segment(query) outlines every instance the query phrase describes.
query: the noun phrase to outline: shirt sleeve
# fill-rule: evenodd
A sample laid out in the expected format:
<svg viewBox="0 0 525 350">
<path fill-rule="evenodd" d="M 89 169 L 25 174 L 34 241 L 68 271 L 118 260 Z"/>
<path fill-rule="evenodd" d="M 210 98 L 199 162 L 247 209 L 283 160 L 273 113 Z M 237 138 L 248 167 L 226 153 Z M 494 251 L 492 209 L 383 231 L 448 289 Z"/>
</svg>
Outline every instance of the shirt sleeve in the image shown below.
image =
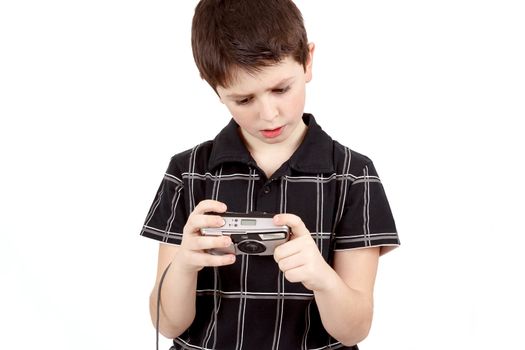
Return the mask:
<svg viewBox="0 0 525 350">
<path fill-rule="evenodd" d="M 354 178 L 352 182 L 348 185 L 346 202 L 340 219 L 336 228 L 336 232 L 334 251 L 380 246 L 382 255 L 400 245 L 400 243 L 394 220 L 383 186 L 372 162 L 368 161 L 362 168 L 359 175 Z"/>
<path fill-rule="evenodd" d="M 145 220 L 141 233 L 141 235 L 161 242 L 175 244 L 181 244 L 183 228 L 187 220 L 187 215 L 184 202 L 184 185 L 181 174 L 175 171 L 173 158 L 163 178 L 150 209 Z"/>
</svg>

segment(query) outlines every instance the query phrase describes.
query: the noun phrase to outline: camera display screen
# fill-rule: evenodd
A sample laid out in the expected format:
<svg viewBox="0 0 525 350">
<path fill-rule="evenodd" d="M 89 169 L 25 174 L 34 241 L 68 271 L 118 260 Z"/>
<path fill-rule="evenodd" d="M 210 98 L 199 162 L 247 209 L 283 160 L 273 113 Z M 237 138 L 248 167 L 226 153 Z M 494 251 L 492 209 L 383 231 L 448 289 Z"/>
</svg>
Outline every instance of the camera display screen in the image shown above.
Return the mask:
<svg viewBox="0 0 525 350">
<path fill-rule="evenodd" d="M 255 226 L 256 224 L 256 220 L 252 219 L 241 219 L 241 225 L 246 225 Z"/>
</svg>

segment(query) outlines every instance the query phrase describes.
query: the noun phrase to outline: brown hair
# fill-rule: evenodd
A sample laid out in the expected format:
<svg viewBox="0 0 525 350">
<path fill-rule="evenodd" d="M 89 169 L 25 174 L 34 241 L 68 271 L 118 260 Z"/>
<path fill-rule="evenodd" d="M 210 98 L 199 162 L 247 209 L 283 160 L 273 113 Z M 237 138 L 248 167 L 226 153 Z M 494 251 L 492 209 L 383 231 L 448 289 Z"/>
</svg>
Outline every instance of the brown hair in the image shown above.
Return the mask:
<svg viewBox="0 0 525 350">
<path fill-rule="evenodd" d="M 217 86 L 228 87 L 234 79 L 234 69 L 239 68 L 253 74 L 264 67 L 276 64 L 285 58 L 289 56 L 299 63 L 305 66 L 308 55 L 308 43 L 301 12 L 291 0 L 201 0 L 196 7 L 192 25 L 192 48 L 195 61 L 202 78 L 208 82 L 215 91 Z"/>
</svg>

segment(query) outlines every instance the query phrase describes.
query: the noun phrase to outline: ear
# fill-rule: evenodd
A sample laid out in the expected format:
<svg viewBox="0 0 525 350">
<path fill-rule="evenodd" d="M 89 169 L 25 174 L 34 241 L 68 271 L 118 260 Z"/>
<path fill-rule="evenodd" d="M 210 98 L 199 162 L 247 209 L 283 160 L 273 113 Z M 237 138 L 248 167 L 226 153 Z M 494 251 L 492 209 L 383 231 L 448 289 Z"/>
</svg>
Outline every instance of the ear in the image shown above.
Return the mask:
<svg viewBox="0 0 525 350">
<path fill-rule="evenodd" d="M 308 46 L 308 55 L 305 66 L 306 82 L 310 82 L 312 78 L 312 73 L 313 57 L 315 49 L 315 44 L 313 43 L 309 43 Z"/>
</svg>

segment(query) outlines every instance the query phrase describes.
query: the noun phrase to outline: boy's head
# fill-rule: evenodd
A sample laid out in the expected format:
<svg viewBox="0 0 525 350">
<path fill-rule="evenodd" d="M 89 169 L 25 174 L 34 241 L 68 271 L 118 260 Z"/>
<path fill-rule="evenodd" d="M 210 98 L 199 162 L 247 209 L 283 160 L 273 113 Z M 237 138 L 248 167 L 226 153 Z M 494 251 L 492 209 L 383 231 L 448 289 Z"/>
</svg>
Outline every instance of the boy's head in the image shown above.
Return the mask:
<svg viewBox="0 0 525 350">
<path fill-rule="evenodd" d="M 242 71 L 253 74 L 259 72 L 262 68 L 274 65 L 289 57 L 306 68 L 309 51 L 307 37 L 301 13 L 291 0 L 201 0 L 196 8 L 192 26 L 192 46 L 194 58 L 202 78 L 206 80 L 216 92 L 218 86 L 229 87 L 235 79 L 235 72 Z"/>
</svg>

